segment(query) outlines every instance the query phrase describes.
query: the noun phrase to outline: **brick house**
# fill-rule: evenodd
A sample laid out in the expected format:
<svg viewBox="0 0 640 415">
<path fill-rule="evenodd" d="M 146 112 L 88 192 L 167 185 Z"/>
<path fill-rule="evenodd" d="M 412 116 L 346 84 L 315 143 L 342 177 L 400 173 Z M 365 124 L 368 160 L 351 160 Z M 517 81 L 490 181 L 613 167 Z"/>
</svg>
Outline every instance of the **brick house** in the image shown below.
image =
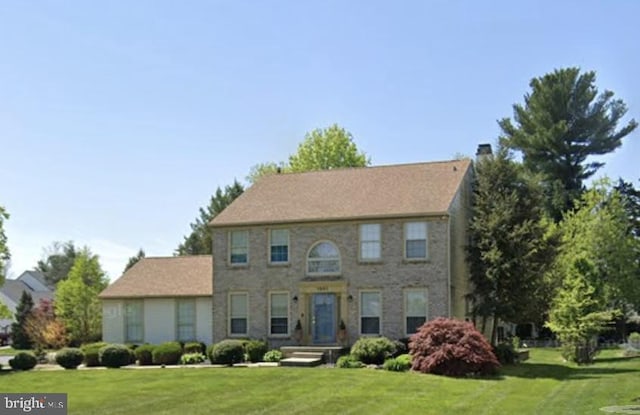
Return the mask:
<svg viewBox="0 0 640 415">
<path fill-rule="evenodd" d="M 262 178 L 237 199 L 211 222 L 213 241 L 213 342 L 233 337 L 266 339 L 274 347 L 297 344 L 310 345 L 352 344 L 358 337 L 383 335 L 393 339 L 405 338 L 424 322 L 439 316 L 466 317 L 465 296 L 469 290 L 464 248 L 470 208 L 472 165 L 469 159 L 451 161 L 346 169 L 290 174 L 278 174 Z M 340 324 L 346 325 L 346 339 L 340 336 Z M 302 328 L 300 339 L 295 328 L 299 321 Z"/>
</svg>

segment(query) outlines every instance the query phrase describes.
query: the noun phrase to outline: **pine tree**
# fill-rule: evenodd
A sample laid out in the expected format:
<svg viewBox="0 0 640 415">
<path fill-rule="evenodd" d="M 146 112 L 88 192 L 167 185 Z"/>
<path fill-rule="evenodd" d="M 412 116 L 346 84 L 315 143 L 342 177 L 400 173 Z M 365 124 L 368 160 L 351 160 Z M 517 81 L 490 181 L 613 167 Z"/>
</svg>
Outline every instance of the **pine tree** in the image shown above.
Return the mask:
<svg viewBox="0 0 640 415">
<path fill-rule="evenodd" d="M 15 312 L 16 322 L 12 324 L 11 328 L 12 344 L 15 349 L 30 349 L 32 346 L 32 342 L 25 329 L 25 323 L 31 314 L 34 304 L 31 294 L 27 291 L 23 291 Z"/>
</svg>

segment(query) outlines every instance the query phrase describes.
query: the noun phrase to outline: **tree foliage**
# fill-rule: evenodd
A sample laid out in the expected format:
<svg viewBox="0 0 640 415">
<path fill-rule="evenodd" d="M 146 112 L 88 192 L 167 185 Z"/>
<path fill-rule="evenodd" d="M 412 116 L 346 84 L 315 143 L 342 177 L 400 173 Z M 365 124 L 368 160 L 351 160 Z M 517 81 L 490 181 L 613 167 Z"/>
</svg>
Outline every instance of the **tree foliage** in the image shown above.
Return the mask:
<svg viewBox="0 0 640 415">
<path fill-rule="evenodd" d="M 8 246 L 8 241 L 4 229 L 4 221 L 9 219 L 9 215 L 3 206 L 0 206 L 0 287 L 3 285 L 6 277 L 6 265 L 10 258 L 10 252 Z M 5 304 L 0 301 L 0 318 L 11 318 L 11 313 L 9 309 Z"/>
<path fill-rule="evenodd" d="M 573 208 L 573 201 L 580 197 L 584 180 L 592 176 L 604 163 L 587 158 L 609 153 L 621 146 L 621 140 L 638 126 L 633 119 L 621 128 L 617 129 L 618 124 L 627 112 L 626 104 L 621 99 L 613 99 L 614 93 L 607 90 L 600 94 L 595 86 L 596 76 L 595 72 L 580 73 L 580 68 L 563 68 L 530 81 L 531 91 L 524 96 L 524 105 L 518 104 L 513 105 L 513 121 L 507 117 L 498 122 L 503 132 L 502 140 L 511 149 L 522 151 L 524 166 L 532 172 L 542 174 L 548 197 L 547 207 L 555 220 L 560 221 L 562 213 Z"/>
<path fill-rule="evenodd" d="M 24 325 L 25 331 L 32 343 L 37 355 L 41 354 L 46 348 L 59 349 L 67 345 L 68 340 L 65 325 L 55 317 L 53 303 L 49 300 L 40 300 L 39 304 L 34 308 L 26 319 Z"/>
<path fill-rule="evenodd" d="M 51 286 L 55 286 L 60 281 L 66 279 L 72 267 L 79 252 L 72 241 L 63 242 L 55 241 L 50 247 L 45 250 L 47 257 L 37 262 L 36 270 L 42 272 L 46 280 Z"/>
<path fill-rule="evenodd" d="M 125 272 L 136 264 L 137 262 L 146 257 L 146 255 L 143 249 L 141 247 L 136 255 L 129 258 L 127 263 L 123 272 Z"/>
<path fill-rule="evenodd" d="M 640 189 L 636 189 L 631 182 L 627 182 L 620 178 L 617 185 L 616 184 L 615 189 L 620 195 L 623 206 L 627 214 L 629 221 L 629 231 L 635 238 L 640 238 Z"/>
<path fill-rule="evenodd" d="M 190 224 L 191 232 L 178 247 L 176 251 L 176 255 L 187 255 L 212 254 L 212 242 L 211 233 L 208 224 L 214 218 L 232 202 L 244 192 L 244 187 L 235 179 L 233 184 L 225 187 L 224 191 L 220 188 L 217 189 L 215 194 L 211 197 L 209 204 L 206 208 L 199 208 L 199 215 L 194 222 Z"/>
<path fill-rule="evenodd" d="M 559 288 L 552 304 L 548 325 L 565 344 L 570 358 L 579 362 L 590 362 L 593 356 L 592 338 L 601 330 L 603 323 L 629 304 L 640 305 L 640 279 L 638 273 L 638 255 L 639 242 L 629 231 L 629 219 L 619 193 L 611 188 L 605 180 L 597 183 L 583 195 L 577 204 L 577 209 L 567 213 L 559 226 L 562 240 L 561 248 L 554 265 L 552 273 L 558 281 Z"/>
<path fill-rule="evenodd" d="M 355 143 L 351 134 L 336 124 L 334 124 L 329 127 L 324 129 L 316 129 L 307 134 L 304 140 L 298 147 L 297 152 L 289 157 L 288 169 L 293 172 L 301 172 L 317 170 L 326 170 L 335 168 L 352 167 L 364 167 L 371 164 L 365 153 L 359 151 Z"/>
<path fill-rule="evenodd" d="M 57 316 L 63 321 L 72 341 L 77 344 L 97 340 L 101 334 L 102 315 L 100 302 L 97 295 L 108 285 L 108 281 L 100 265 L 98 256 L 93 254 L 85 247 L 77 253 L 76 259 L 67 279 L 58 284 L 56 292 L 55 311 Z"/>
<path fill-rule="evenodd" d="M 521 166 L 510 159 L 506 149 L 500 148 L 495 156 L 490 156 L 477 163 L 473 211 L 469 229 L 470 243 L 467 248 L 467 258 L 470 268 L 470 277 L 473 288 L 473 314 L 483 318 L 484 323 L 490 318 L 494 321 L 491 341 L 495 344 L 495 323 L 499 320 L 514 322 L 535 321 L 544 312 L 547 296 L 543 275 L 552 263 L 555 247 L 554 239 L 547 237 L 547 227 L 544 220 L 541 189 L 534 180 L 528 177 Z"/>
<path fill-rule="evenodd" d="M 281 162 L 277 163 L 273 162 L 261 163 L 253 166 L 247 178 L 248 182 L 252 184 L 262 177 L 279 172 L 301 172 L 339 168 L 356 167 L 364 167 L 370 165 L 370 160 L 364 152 L 359 151 L 350 133 L 340 126 L 334 124 L 326 128 L 313 130 L 305 135 L 304 139 L 299 145 L 296 152 L 290 156 L 287 163 Z"/>
<path fill-rule="evenodd" d="M 15 315 L 16 321 L 11 325 L 12 341 L 14 349 L 31 349 L 32 343 L 25 329 L 25 323 L 32 311 L 34 304 L 31 294 L 27 291 L 23 291 L 16 309 Z"/>
</svg>

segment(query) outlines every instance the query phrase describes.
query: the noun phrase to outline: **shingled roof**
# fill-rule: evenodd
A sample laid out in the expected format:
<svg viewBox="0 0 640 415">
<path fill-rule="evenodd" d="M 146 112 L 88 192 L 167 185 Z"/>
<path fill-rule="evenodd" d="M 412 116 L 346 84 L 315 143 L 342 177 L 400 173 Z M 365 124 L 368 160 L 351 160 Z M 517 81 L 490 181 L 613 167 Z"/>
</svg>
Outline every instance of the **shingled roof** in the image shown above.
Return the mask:
<svg viewBox="0 0 640 415">
<path fill-rule="evenodd" d="M 197 256 L 160 257 L 150 257 L 144 258 L 139 261 L 119 278 L 100 293 L 99 297 L 104 299 L 113 298 L 167 297 L 178 297 L 211 296 L 213 292 L 212 285 L 212 255 L 199 255 Z"/>
<path fill-rule="evenodd" d="M 301 173 L 274 174 L 261 179 L 212 220 L 210 225 L 215 227 L 278 223 L 308 222 L 372 218 L 402 217 L 447 214 L 452 201 L 471 164 L 469 159 L 451 161 L 330 170 Z"/>
</svg>

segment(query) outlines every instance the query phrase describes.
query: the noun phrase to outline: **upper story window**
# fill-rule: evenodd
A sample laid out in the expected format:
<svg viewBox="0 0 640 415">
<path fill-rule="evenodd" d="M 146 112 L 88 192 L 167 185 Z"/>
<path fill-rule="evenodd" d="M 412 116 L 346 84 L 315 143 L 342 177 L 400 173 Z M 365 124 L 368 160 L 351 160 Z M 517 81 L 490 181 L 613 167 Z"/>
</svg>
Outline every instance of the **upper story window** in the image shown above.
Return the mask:
<svg viewBox="0 0 640 415">
<path fill-rule="evenodd" d="M 231 265 L 245 265 L 248 263 L 249 239 L 249 231 L 231 231 L 229 234 L 229 253 L 230 251 L 229 260 Z"/>
<path fill-rule="evenodd" d="M 325 275 L 336 275 L 341 273 L 341 263 L 339 250 L 337 248 L 333 243 L 327 241 L 323 241 L 315 244 L 309 252 L 307 259 L 307 270 L 308 274 Z"/>
<path fill-rule="evenodd" d="M 286 229 L 271 229 L 270 232 L 270 264 L 285 264 L 289 262 L 289 231 Z"/>
<path fill-rule="evenodd" d="M 427 222 L 410 222 L 405 224 L 405 258 L 411 260 L 427 260 Z"/>
<path fill-rule="evenodd" d="M 360 237 L 360 259 L 363 261 L 375 261 L 381 258 L 381 224 L 362 224 L 359 231 Z"/>
</svg>

